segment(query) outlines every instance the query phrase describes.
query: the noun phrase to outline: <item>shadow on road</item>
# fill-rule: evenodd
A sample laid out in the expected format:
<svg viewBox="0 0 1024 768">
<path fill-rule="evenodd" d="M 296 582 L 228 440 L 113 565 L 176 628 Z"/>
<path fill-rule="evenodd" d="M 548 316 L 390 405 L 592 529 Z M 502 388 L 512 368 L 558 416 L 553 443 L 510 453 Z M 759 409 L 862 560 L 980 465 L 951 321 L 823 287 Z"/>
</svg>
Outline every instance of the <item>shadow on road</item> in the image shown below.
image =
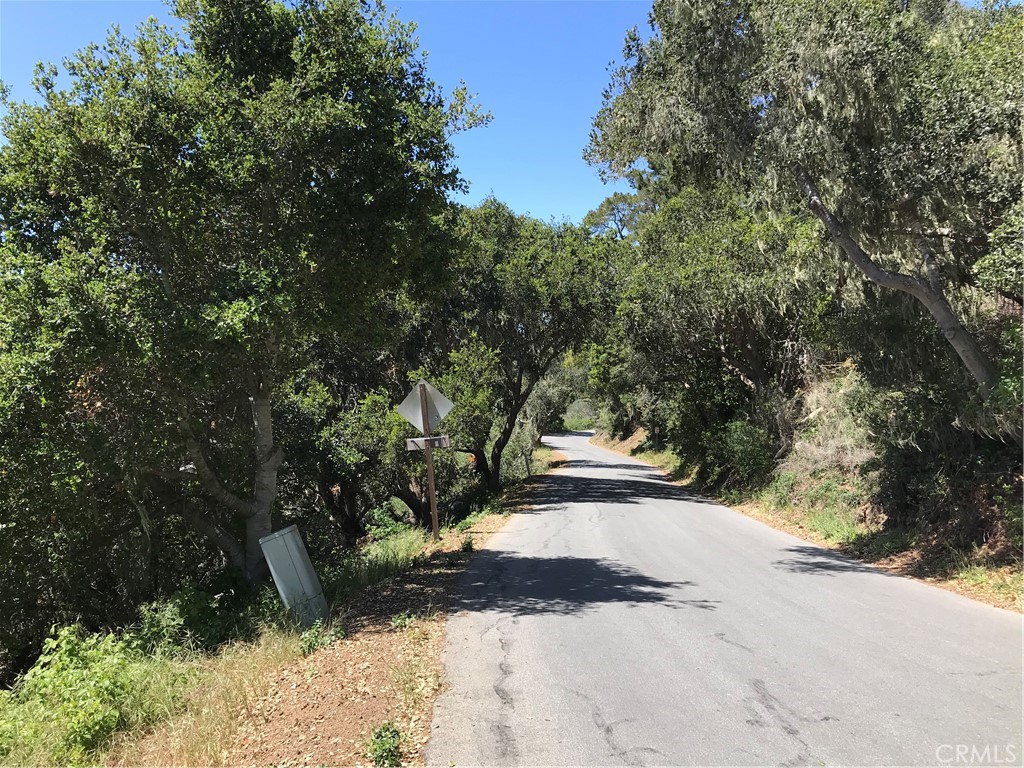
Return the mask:
<svg viewBox="0 0 1024 768">
<path fill-rule="evenodd" d="M 627 565 L 603 559 L 568 557 L 541 557 L 523 556 L 490 550 L 483 550 L 475 555 L 466 572 L 462 586 L 453 602 L 453 610 L 509 612 L 518 615 L 545 614 L 578 614 L 599 604 L 622 603 L 635 605 L 656 603 L 673 608 L 695 608 L 705 610 L 715 610 L 719 601 L 688 599 L 681 594 L 681 590 L 697 587 L 695 583 L 688 581 L 669 582 L 652 578 Z"/>
<path fill-rule="evenodd" d="M 810 545 L 804 546 L 798 545 L 786 548 L 787 552 L 795 553 L 795 557 L 778 560 L 773 563 L 775 567 L 794 573 L 800 573 L 831 576 L 840 573 L 869 573 L 890 576 L 897 575 L 867 564 L 857 561 L 838 553 Z"/>
<path fill-rule="evenodd" d="M 638 504 L 651 499 L 673 500 L 712 504 L 712 501 L 695 494 L 684 487 L 668 482 L 658 473 L 651 471 L 628 478 L 610 478 L 588 477 L 564 473 L 542 475 L 532 480 L 529 487 L 529 501 L 535 508 L 519 510 L 525 514 L 560 507 L 568 503 L 588 502 L 606 504 Z M 598 464 L 594 466 L 609 467 L 613 465 Z"/>
<path fill-rule="evenodd" d="M 647 465 L 638 463 L 613 463 L 583 459 L 569 459 L 566 463 L 567 466 L 573 468 L 592 468 L 605 469 L 624 470 L 641 473 L 660 479 L 664 479 L 664 473 Z"/>
</svg>

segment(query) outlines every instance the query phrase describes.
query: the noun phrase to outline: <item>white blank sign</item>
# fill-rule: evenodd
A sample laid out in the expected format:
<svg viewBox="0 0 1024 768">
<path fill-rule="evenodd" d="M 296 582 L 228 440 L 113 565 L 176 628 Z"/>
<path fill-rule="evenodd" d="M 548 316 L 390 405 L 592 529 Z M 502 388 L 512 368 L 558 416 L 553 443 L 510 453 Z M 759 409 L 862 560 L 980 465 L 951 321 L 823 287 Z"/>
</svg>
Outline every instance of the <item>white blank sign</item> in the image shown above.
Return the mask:
<svg viewBox="0 0 1024 768">
<path fill-rule="evenodd" d="M 419 384 L 425 384 L 427 395 L 427 411 L 429 430 L 432 431 L 455 405 L 426 381 L 421 379 L 397 408 L 399 414 L 422 432 L 426 432 L 423 426 L 422 413 L 419 389 Z"/>
</svg>

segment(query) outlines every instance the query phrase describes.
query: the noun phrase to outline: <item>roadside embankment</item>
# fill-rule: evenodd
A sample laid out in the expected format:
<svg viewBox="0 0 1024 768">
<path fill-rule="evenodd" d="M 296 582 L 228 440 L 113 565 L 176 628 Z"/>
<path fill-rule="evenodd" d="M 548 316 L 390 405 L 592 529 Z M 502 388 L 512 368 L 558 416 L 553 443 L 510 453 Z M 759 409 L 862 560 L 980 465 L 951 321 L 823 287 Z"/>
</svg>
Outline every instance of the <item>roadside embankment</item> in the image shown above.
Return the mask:
<svg viewBox="0 0 1024 768">
<path fill-rule="evenodd" d="M 871 519 L 866 498 L 858 478 L 833 474 L 814 476 L 779 471 L 765 487 L 749 491 L 730 491 L 719 495 L 717 500 L 746 515 L 778 529 L 888 571 L 920 580 L 1001 608 L 1024 612 L 1024 572 L 1019 559 L 990 547 L 955 548 L 945 541 L 942 527 L 911 531 L 892 530 Z M 591 439 L 594 444 L 641 460 L 664 471 L 675 483 L 686 484 L 694 474 L 670 449 L 651 449 L 647 433 L 641 428 L 624 440 L 616 440 L 600 432 Z"/>
</svg>

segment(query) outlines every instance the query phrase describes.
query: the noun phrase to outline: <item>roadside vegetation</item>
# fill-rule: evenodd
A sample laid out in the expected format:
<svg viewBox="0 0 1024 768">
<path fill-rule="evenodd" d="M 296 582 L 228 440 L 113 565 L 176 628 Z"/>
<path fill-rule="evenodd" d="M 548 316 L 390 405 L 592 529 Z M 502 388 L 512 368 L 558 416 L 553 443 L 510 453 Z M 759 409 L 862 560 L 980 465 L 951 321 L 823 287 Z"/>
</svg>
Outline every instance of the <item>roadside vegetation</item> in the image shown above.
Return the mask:
<svg viewBox="0 0 1024 768">
<path fill-rule="evenodd" d="M 429 79 L 410 26 L 354 0 L 294 4 L 203 1 L 174 3 L 180 31 L 149 22 L 77 53 L 60 67 L 41 67 L 33 102 L 4 104 L 0 176 L 0 555 L 6 564 L 0 580 L 0 683 L 12 685 L 36 663 L 52 627 L 78 625 L 85 634 L 126 631 L 145 620 L 144 606 L 197 598 L 196 611 L 214 615 L 198 631 L 203 647 L 255 635 L 268 573 L 258 539 L 286 525 L 297 524 L 332 601 L 401 567 L 419 546 L 430 517 L 423 457 L 404 443 L 418 432 L 393 410 L 418 378 L 426 377 L 457 404 L 442 426 L 453 448 L 435 453 L 442 518 L 456 522 L 531 470 L 530 455 L 569 393 L 540 383 L 592 334 L 607 298 L 595 290 L 608 244 L 579 225 L 543 223 L 490 199 L 471 209 L 451 203 L 448 194 L 462 186 L 449 138 L 488 121 L 462 88 L 446 94 Z"/>
<path fill-rule="evenodd" d="M 469 208 L 450 201 L 462 186 L 450 137 L 490 120 L 463 86 L 447 94 L 431 81 L 411 26 L 358 1 L 180 0 L 176 29 L 149 22 L 38 71 L 33 102 L 3 102 L 0 180 L 0 553 L 0 763 L 220 764 L 239 715 L 264 700 L 268 675 L 309 653 L 329 655 L 350 628 L 342 609 L 369 595 L 386 606 L 387 584 L 423 567 L 430 519 L 424 458 L 404 442 L 417 434 L 393 409 L 422 376 L 456 403 L 441 427 L 452 446 L 434 454 L 447 559 L 434 559 L 440 585 L 481 542 L 480 531 L 503 491 L 560 460 L 538 444 L 544 432 L 597 428 L 703 491 L 744 503 L 858 556 L 1019 602 L 1022 535 L 1022 173 L 1019 81 L 1024 10 L 1009 4 L 699 1 L 686 6 L 654 0 L 650 37 L 629 33 L 586 153 L 603 175 L 629 179 L 634 191 L 612 195 L 580 223 L 536 221 L 491 198 Z M 258 539 L 291 523 L 298 526 L 335 614 L 334 624 L 301 631 L 281 615 Z M 426 672 L 400 676 L 411 690 L 433 690 Z M 382 730 L 378 759 L 393 760 L 393 739 Z M 438 634 L 416 635 L 414 619 L 402 653 Z M 409 715 L 399 750 L 419 744 Z"/>
<path fill-rule="evenodd" d="M 687 462 L 670 448 L 657 448 L 652 437 L 642 427 L 625 439 L 615 439 L 606 432 L 597 432 L 593 442 L 634 457 L 663 469 L 670 479 L 717 497 L 724 503 L 767 524 L 877 566 L 935 584 L 1003 608 L 1024 612 L 1024 571 L 1019 544 L 1014 544 L 1013 529 L 998 516 L 992 527 L 1008 538 L 1000 542 L 982 537 L 981 544 L 963 532 L 978 524 L 972 519 L 947 518 L 938 526 L 921 525 L 909 530 L 888 526 L 875 510 L 870 476 L 844 472 L 836 467 L 811 469 L 799 466 L 799 460 L 781 462 L 768 477 L 758 484 L 710 486 L 694 483 L 702 469 Z"/>
<path fill-rule="evenodd" d="M 282 612 L 272 585 L 263 589 L 254 603 L 228 614 L 221 610 L 218 596 L 186 589 L 161 602 L 142 606 L 140 622 L 119 632 L 91 633 L 76 624 L 54 630 L 33 667 L 0 700 L 0 765 L 87 765 L 99 762 L 116 765 L 223 765 L 241 720 L 266 693 L 270 681 L 285 668 L 346 638 L 350 607 L 368 589 L 423 565 L 445 547 L 462 555 L 472 554 L 475 536 L 482 542 L 495 527 L 487 518 L 504 521 L 515 502 L 491 499 L 460 521 L 444 526 L 442 546 L 432 545 L 423 529 L 404 525 L 356 549 L 337 567 L 325 569 L 320 575 L 326 593 L 332 596 L 332 622 L 303 629 Z M 420 709 L 437 690 L 419 690 L 420 669 L 410 662 L 392 672 L 405 700 Z M 406 609 L 391 616 L 390 628 L 404 631 L 426 617 L 443 620 L 440 603 L 429 610 Z M 393 723 L 373 738 L 370 749 L 373 759 L 389 760 L 399 752 Z M 544 472 L 550 464 L 551 450 L 540 447 L 533 463 Z"/>
</svg>

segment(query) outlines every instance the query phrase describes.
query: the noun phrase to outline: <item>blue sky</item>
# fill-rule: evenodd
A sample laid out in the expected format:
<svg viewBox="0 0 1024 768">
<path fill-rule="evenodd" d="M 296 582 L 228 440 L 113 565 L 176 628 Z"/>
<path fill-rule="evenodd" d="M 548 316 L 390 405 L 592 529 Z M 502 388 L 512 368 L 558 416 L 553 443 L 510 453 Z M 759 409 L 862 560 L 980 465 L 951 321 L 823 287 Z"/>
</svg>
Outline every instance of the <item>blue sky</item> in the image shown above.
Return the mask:
<svg viewBox="0 0 1024 768">
<path fill-rule="evenodd" d="M 633 26 L 645 27 L 650 4 L 645 0 L 393 0 L 387 4 L 403 20 L 417 22 L 421 47 L 429 52 L 428 69 L 440 86 L 451 90 L 462 78 L 495 118 L 489 126 L 454 137 L 459 166 L 471 187 L 463 202 L 473 204 L 492 192 L 521 214 L 577 221 L 623 184 L 605 185 L 581 157 L 593 117 L 600 105 L 602 89 L 608 84 L 608 64 L 619 60 L 626 30 Z M 114 22 L 127 33 L 150 14 L 164 20 L 170 16 L 164 3 L 147 0 L 0 0 L 0 76 L 16 99 L 31 98 L 31 73 L 36 60 L 56 63 L 88 43 L 101 40 Z"/>
</svg>

